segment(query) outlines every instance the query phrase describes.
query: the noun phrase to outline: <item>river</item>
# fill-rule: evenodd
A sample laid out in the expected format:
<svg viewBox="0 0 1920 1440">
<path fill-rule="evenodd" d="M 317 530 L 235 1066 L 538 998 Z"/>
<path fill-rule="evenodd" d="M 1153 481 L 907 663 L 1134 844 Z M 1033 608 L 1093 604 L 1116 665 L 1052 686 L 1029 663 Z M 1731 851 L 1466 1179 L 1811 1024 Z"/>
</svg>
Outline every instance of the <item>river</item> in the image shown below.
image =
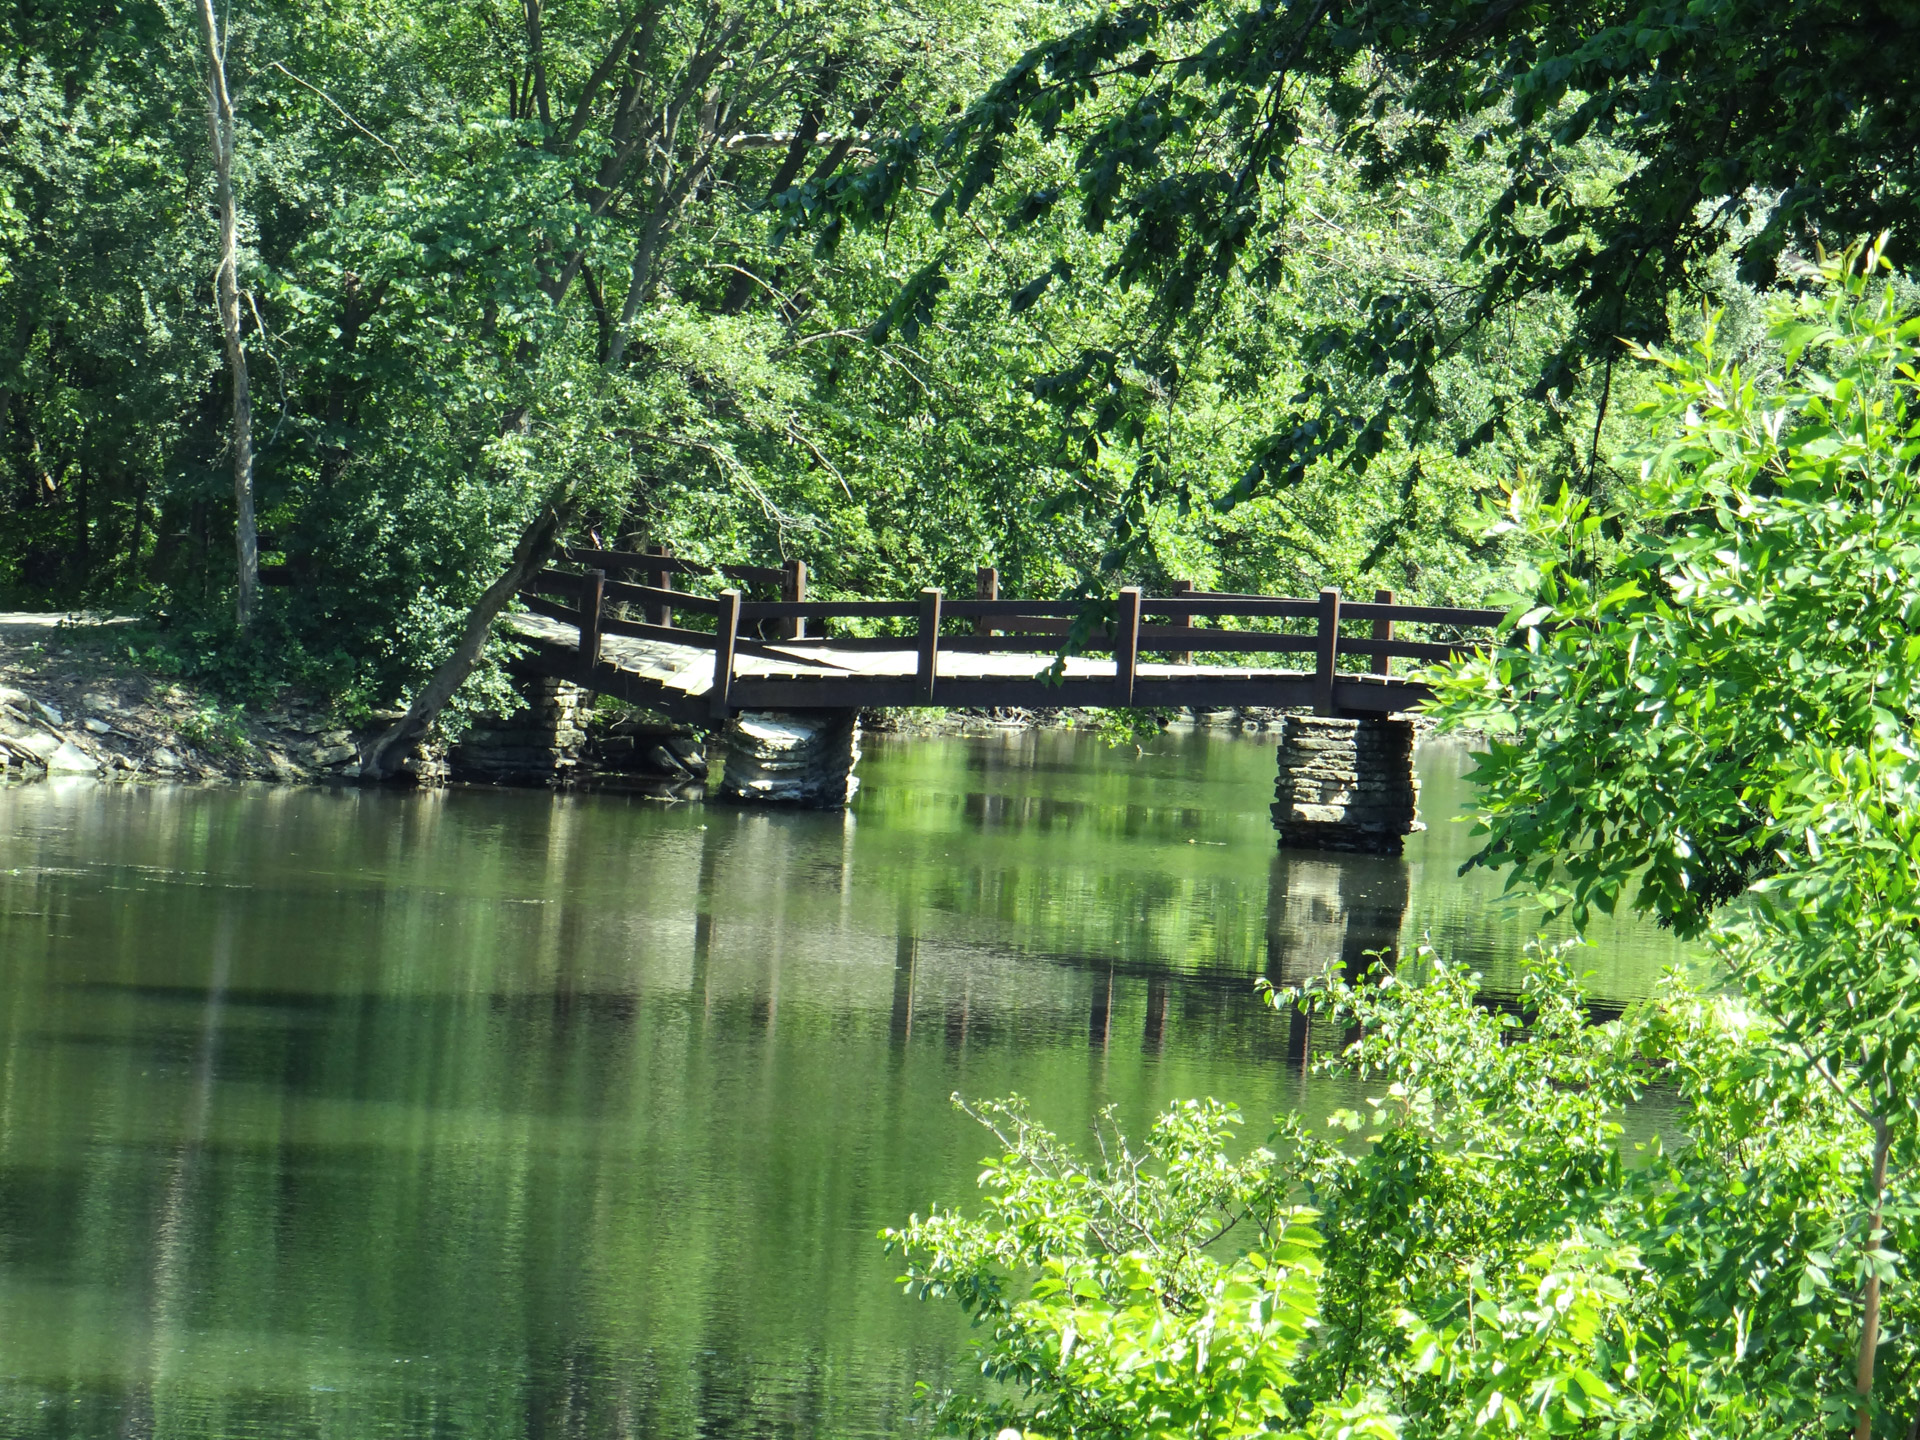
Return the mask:
<svg viewBox="0 0 1920 1440">
<path fill-rule="evenodd" d="M 1281 1108 L 1322 1116 L 1345 1092 L 1300 1074 L 1298 1037 L 1253 989 L 1422 932 L 1505 987 L 1529 926 L 1500 908 L 1496 878 L 1455 875 L 1472 842 L 1459 823 L 1466 751 L 1452 742 L 1420 747 L 1427 829 L 1400 860 L 1277 853 L 1267 813 L 1275 766 L 1269 737 L 1169 733 L 1136 752 L 1083 734 L 1044 732 L 944 741 L 869 737 L 856 806 L 844 816 L 678 805 L 610 795 L 24 784 L 0 789 L 0 1433 L 40 1437 L 859 1437 L 915 1434 L 914 1382 L 966 1381 L 968 1330 L 956 1311 L 901 1296 L 874 1232 L 934 1203 L 969 1204 L 987 1138 L 948 1098 L 1027 1095 L 1044 1120 L 1077 1137 L 1104 1104 L 1136 1126 L 1170 1100 L 1210 1092 L 1241 1104 L 1255 1140 Z M 1659 931 L 1620 923 L 1590 953 L 1596 995 L 1629 1000 L 1681 956 Z"/>
</svg>

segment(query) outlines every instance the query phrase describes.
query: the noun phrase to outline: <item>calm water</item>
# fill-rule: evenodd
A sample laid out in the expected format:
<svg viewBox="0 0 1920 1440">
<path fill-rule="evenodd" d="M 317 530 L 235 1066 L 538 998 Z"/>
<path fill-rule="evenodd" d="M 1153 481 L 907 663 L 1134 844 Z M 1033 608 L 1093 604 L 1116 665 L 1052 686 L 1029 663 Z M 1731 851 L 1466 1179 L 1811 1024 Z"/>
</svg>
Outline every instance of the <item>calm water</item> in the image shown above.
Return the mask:
<svg viewBox="0 0 1920 1440">
<path fill-rule="evenodd" d="M 1402 861 L 1277 854 L 1266 811 L 1275 767 L 1270 740 L 1172 734 L 1139 755 L 1054 732 L 966 741 L 869 741 L 858 805 L 845 817 L 691 807 L 605 796 L 108 788 L 81 781 L 0 788 L 0 1436 L 834 1436 L 911 1434 L 913 1381 L 965 1379 L 967 1331 L 955 1313 L 901 1297 L 874 1231 L 934 1202 L 969 1202 L 986 1137 L 949 1107 L 948 1095 L 1027 1094 L 1048 1121 L 1077 1134 L 1109 1102 L 1135 1123 L 1174 1098 L 1209 1092 L 1239 1101 L 1255 1123 L 1303 1101 L 1296 1034 L 1254 998 L 1255 977 L 1288 978 L 1422 930 L 1504 984 L 1527 928 L 1498 914 L 1487 877 L 1459 880 L 1462 750 L 1424 748 L 1427 830 Z M 1663 935 L 1621 926 L 1592 954 L 1598 993 L 1630 998 L 1676 957 Z M 1320 1088 L 1304 1103 L 1315 1116 L 1342 1097 Z"/>
</svg>

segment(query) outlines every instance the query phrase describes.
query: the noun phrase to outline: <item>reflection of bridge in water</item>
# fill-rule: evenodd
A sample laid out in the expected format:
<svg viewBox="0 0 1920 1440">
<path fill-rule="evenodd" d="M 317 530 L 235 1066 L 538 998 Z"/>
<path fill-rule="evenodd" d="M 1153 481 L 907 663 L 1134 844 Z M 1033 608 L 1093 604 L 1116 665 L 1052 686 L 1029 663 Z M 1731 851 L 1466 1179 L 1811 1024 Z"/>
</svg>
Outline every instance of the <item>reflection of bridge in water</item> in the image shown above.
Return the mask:
<svg viewBox="0 0 1920 1440">
<path fill-rule="evenodd" d="M 1408 866 L 1398 858 L 1363 855 L 1327 856 L 1310 852 L 1281 852 L 1270 871 L 1264 976 L 1277 988 L 1297 985 L 1332 968 L 1357 980 L 1377 958 L 1395 964 L 1409 897 Z M 1086 1041 L 1098 1051 L 1137 1042 L 1144 1053 L 1157 1055 L 1165 1046 L 1177 998 L 1190 1008 L 1245 1007 L 1253 992 L 1253 977 L 1245 971 L 1181 971 L 1162 963 L 1055 954 L 1045 959 L 1086 976 Z M 898 909 L 889 1033 L 901 1045 L 932 1023 L 950 1044 L 962 1043 L 987 1012 L 976 1013 L 970 981 L 958 990 L 922 991 L 923 946 L 912 907 L 903 902 Z M 1286 1060 L 1296 1065 L 1338 1047 L 1344 1035 L 1311 1033 L 1305 1015 L 1271 1016 L 1276 1043 L 1284 1033 Z M 702 929 L 696 943 L 708 943 L 710 931 Z"/>
<path fill-rule="evenodd" d="M 1246 895 L 1228 943 L 1211 955 L 1168 947 L 1136 930 L 1144 945 L 1123 944 L 1124 928 L 1080 951 L 1060 932 L 1022 922 L 1018 907 L 981 901 L 995 890 L 993 872 L 902 872 L 881 898 L 861 878 L 852 820 L 843 842 L 823 836 L 816 819 L 770 810 L 720 811 L 701 838 L 691 891 L 692 997 L 697 1012 L 754 1031 L 773 1031 L 794 1004 L 818 1012 L 818 992 L 783 977 L 801 951 L 845 955 L 832 985 L 858 991 L 878 1035 L 898 1054 L 930 1044 L 951 1054 L 1087 1048 L 1100 1055 L 1185 1056 L 1205 1052 L 1296 1071 L 1338 1049 L 1349 1035 L 1286 1009 L 1271 1012 L 1253 998 L 1256 978 L 1290 988 L 1330 970 L 1358 980 L 1375 958 L 1398 965 L 1420 859 L 1284 849 L 1271 857 L 1262 888 Z M 847 930 L 849 897 L 865 892 L 866 922 Z M 1512 1010 L 1516 996 L 1493 989 L 1482 1003 Z M 967 796 L 954 811 L 975 820 L 979 807 Z M 742 867 L 746 854 L 792 861 Z M 1617 1006 L 1595 1005 L 1597 1018 L 1619 1013 Z M 900 862 L 891 854 L 872 863 L 889 869 Z M 792 844 L 811 836 L 805 860 Z"/>
<path fill-rule="evenodd" d="M 1283 851 L 1275 860 L 1270 877 L 1268 920 L 1268 978 L 1278 988 L 1297 986 L 1332 969 L 1355 981 L 1378 959 L 1396 964 L 1409 897 L 1409 865 L 1401 858 L 1368 855 L 1328 856 Z M 1303 1065 L 1317 1052 L 1332 1052 L 1346 1042 L 1348 1033 L 1315 1034 L 1308 1017 L 1297 1009 L 1288 1011 L 1288 1060 Z"/>
</svg>

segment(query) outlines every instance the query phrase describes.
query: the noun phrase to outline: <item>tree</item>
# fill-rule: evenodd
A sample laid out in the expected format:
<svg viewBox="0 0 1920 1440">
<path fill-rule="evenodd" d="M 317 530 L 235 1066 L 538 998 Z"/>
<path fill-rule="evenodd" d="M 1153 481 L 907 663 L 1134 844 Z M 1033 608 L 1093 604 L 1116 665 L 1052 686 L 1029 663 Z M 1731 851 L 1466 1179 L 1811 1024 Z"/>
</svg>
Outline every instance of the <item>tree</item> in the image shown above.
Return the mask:
<svg viewBox="0 0 1920 1440">
<path fill-rule="evenodd" d="M 1375 403 L 1384 380 L 1328 370 L 1314 336 L 1362 317 L 1402 267 L 1452 285 L 1465 224 L 1499 177 L 1490 161 L 1386 197 L 1323 164 L 1298 189 L 1313 254 L 1288 290 L 1238 290 L 1218 305 L 1210 331 L 1168 335 L 1171 384 L 1126 358 L 1155 323 L 1148 296 L 1067 281 L 1102 273 L 1119 250 L 1055 214 L 1015 232 L 907 212 L 818 256 L 768 246 L 775 202 L 976 93 L 1062 14 L 987 0 L 902 0 L 882 9 L 496 4 L 408 11 L 253 4 L 236 13 L 223 52 L 243 142 L 232 179 L 245 276 L 244 320 L 263 577 L 254 644 L 235 645 L 219 537 L 234 518 L 227 416 L 231 367 L 204 314 L 218 263 L 200 115 L 160 101 L 207 76 L 198 15 L 132 0 L 102 23 L 59 2 L 17 8 L 0 21 L 10 87 L 0 87 L 0 174 L 19 220 L 0 225 L 0 586 L 29 605 L 95 601 L 167 612 L 169 655 L 204 678 L 250 697 L 288 679 L 328 693 L 354 714 L 452 692 L 452 726 L 466 707 L 510 705 L 484 623 L 523 540 L 555 512 L 575 528 L 721 562 L 805 558 L 821 595 L 897 594 L 929 581 L 964 587 L 986 562 L 1027 593 L 1109 592 L 1118 580 L 1309 590 L 1327 582 L 1468 603 L 1505 578 L 1505 540 L 1483 541 L 1470 522 L 1508 460 L 1571 474 L 1586 452 L 1525 416 L 1467 461 L 1452 453 L 1478 423 L 1442 422 L 1424 443 L 1390 435 L 1363 482 L 1325 465 L 1226 514 L 1210 503 L 1242 482 L 1275 410 L 1310 379 L 1351 407 Z M 1561 340 L 1567 307 L 1547 304 L 1437 367 L 1446 416 L 1476 416 Z M 931 265 L 948 286 L 929 312 L 895 300 Z M 1044 146 L 1017 158 L 1023 184 L 1043 185 L 1061 157 Z"/>
<path fill-rule="evenodd" d="M 509 110 L 539 151 L 511 155 L 513 167 L 552 172 L 541 185 L 559 202 L 558 223 L 532 226 L 532 249 L 519 257 L 538 292 L 521 303 L 555 312 L 543 325 L 557 326 L 577 283 L 586 292 L 597 329 L 597 357 L 617 388 L 631 366 L 628 353 L 655 293 L 663 252 L 683 222 L 697 187 L 711 183 L 728 150 L 746 148 L 739 126 L 785 100 L 790 77 L 814 64 L 836 89 L 846 72 L 873 63 L 843 54 L 839 20 L 828 12 L 795 15 L 713 5 L 608 7 L 566 51 L 553 43 L 540 0 L 524 0 L 524 80 L 510 92 Z M 565 482 L 541 497 L 517 539 L 508 568 L 473 601 L 456 643 L 417 690 L 407 712 L 369 753 L 362 777 L 382 780 L 392 773 L 408 743 L 425 729 L 472 672 L 493 621 L 540 565 L 585 496 Z M 627 275 L 616 317 L 603 275 L 610 255 L 625 254 Z M 544 342 L 527 326 L 512 352 L 511 364 L 526 365 Z M 817 111 L 811 135 L 793 137 L 788 155 L 803 155 L 818 138 Z M 501 422 L 508 428 L 524 425 L 531 412 L 515 406 Z M 899 67 L 876 87 L 883 94 L 899 86 Z M 462 227 L 493 218 L 458 216 Z M 603 506 L 623 509 L 603 488 Z M 621 423 L 610 405 L 605 423 Z"/>
<path fill-rule="evenodd" d="M 1071 204 L 1082 229 L 1116 236 L 1099 282 L 1146 288 L 1155 319 L 1123 353 L 1131 368 L 1170 380 L 1168 335 L 1206 322 L 1235 284 L 1281 284 L 1304 256 L 1302 187 L 1324 156 L 1384 195 L 1493 160 L 1502 177 L 1486 194 L 1454 274 L 1408 269 L 1380 288 L 1362 315 L 1324 326 L 1314 341 L 1328 363 L 1389 382 L 1359 402 L 1309 376 L 1250 461 L 1243 486 L 1294 483 L 1329 457 L 1361 472 L 1397 432 L 1419 440 L 1443 414 L 1435 372 L 1499 318 L 1558 297 L 1577 317 L 1523 384 L 1489 399 L 1475 440 L 1490 438 L 1523 395 L 1559 407 L 1586 385 L 1599 421 L 1606 413 L 1621 336 L 1648 343 L 1667 337 L 1671 297 L 1714 287 L 1730 254 L 1744 280 L 1767 286 L 1818 240 L 1886 230 L 1905 240 L 1920 230 L 1914 154 L 1920 131 L 1906 92 L 1920 40 L 1911 6 L 1621 0 L 1576 6 L 1477 0 L 1428 5 L 1301 0 L 1209 6 L 1190 0 L 1133 0 L 1034 47 L 954 120 L 906 130 L 867 164 L 797 188 L 786 200 L 790 228 L 811 228 L 828 251 L 847 229 L 879 224 L 931 184 L 934 216 L 962 220 L 991 199 L 1002 225 L 1018 229 Z M 1069 158 L 1036 184 L 1023 166 L 1036 147 L 1059 143 Z M 908 290 L 929 295 L 939 276 L 931 266 Z"/>
<path fill-rule="evenodd" d="M 1215 1101 L 1173 1106 L 1136 1145 L 1103 1116 L 1097 1160 L 1082 1159 L 1013 1104 L 979 1107 L 999 1145 L 983 1167 L 981 1214 L 939 1209 L 884 1237 L 904 1255 L 910 1292 L 959 1302 L 975 1318 L 985 1389 L 940 1397 L 935 1417 L 962 1435 L 1021 1434 L 1087 1440 L 1204 1435 L 1437 1440 L 1603 1434 L 1671 1440 L 1742 1433 L 1813 1437 L 1857 1404 L 1848 1353 L 1857 1307 L 1832 1279 L 1861 1206 L 1852 1167 L 1868 1130 L 1775 1029 L 1731 997 L 1708 998 L 1671 984 L 1621 1020 L 1592 1024 L 1567 952 L 1531 952 L 1515 1013 L 1481 1003 L 1476 977 L 1424 949 L 1356 983 L 1334 973 L 1283 999 L 1360 1038 L 1318 1067 L 1369 1084 L 1365 1102 L 1316 1124 L 1285 1114 L 1265 1147 L 1233 1144 L 1239 1115 Z M 1618 1118 L 1658 1084 L 1683 1144 L 1624 1147 Z M 1916 1354 L 1912 1298 L 1894 1295 L 1882 1344 L 1891 1366 L 1907 1374 Z M 1881 1435 L 1903 1434 L 1910 1414 L 1882 1414 Z M 1911 1236 L 1910 1210 L 1889 1227 Z"/>
<path fill-rule="evenodd" d="M 235 119 L 226 76 L 226 44 L 209 0 L 199 0 L 198 10 L 207 52 L 208 127 L 215 173 L 220 240 L 219 263 L 216 273 L 216 305 L 231 380 L 232 448 L 236 559 L 236 623 L 243 635 L 252 627 L 259 579 L 257 531 L 254 515 L 252 417 L 249 376 L 239 310 L 237 220 L 233 182 Z"/>
<path fill-rule="evenodd" d="M 1640 352 L 1668 374 L 1647 412 L 1655 427 L 1631 507 L 1605 518 L 1567 493 L 1546 504 L 1516 494 L 1511 523 L 1528 529 L 1535 558 L 1531 582 L 1514 604 L 1515 636 L 1440 679 L 1440 715 L 1499 728 L 1474 774 L 1485 842 L 1470 864 L 1512 867 L 1510 883 L 1558 898 L 1581 923 L 1590 907 L 1611 911 L 1621 899 L 1713 944 L 1813 1083 L 1830 1085 L 1869 1130 L 1855 1228 L 1861 1301 L 1857 1349 L 1858 1437 L 1870 1435 L 1883 1286 L 1897 1274 L 1883 1223 L 1894 1192 L 1910 1186 L 1920 1127 L 1916 1064 L 1920 838 L 1913 827 L 1920 768 L 1911 740 L 1920 717 L 1920 488 L 1915 479 L 1920 333 L 1878 244 L 1825 263 L 1820 290 L 1776 306 L 1773 326 L 1782 371 L 1755 375 L 1717 356 L 1712 325 L 1688 356 Z"/>
</svg>

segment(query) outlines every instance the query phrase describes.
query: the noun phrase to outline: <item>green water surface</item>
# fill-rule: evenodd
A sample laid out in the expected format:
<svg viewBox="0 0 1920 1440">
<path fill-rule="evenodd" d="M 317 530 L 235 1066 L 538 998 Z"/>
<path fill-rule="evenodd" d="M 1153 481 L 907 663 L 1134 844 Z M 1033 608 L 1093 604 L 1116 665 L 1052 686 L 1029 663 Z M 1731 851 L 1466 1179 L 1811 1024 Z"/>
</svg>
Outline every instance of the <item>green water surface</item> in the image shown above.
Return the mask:
<svg viewBox="0 0 1920 1440">
<path fill-rule="evenodd" d="M 1169 734 L 1137 753 L 1051 731 L 966 740 L 868 739 L 860 797 L 846 816 L 676 805 L 617 796 L 111 787 L 80 780 L 0 787 L 0 1437 L 835 1437 L 915 1434 L 914 1382 L 966 1383 L 968 1331 L 957 1313 L 902 1297 L 874 1232 L 936 1202 L 969 1202 L 986 1139 L 948 1100 L 1019 1093 L 1071 1134 L 1107 1103 L 1137 1124 L 1169 1100 L 1208 1092 L 1238 1101 L 1255 1123 L 1296 1104 L 1317 1116 L 1344 1094 L 1300 1073 L 1302 1038 L 1254 996 L 1258 976 L 1286 979 L 1422 933 L 1506 986 L 1528 927 L 1495 908 L 1496 880 L 1454 875 L 1471 842 L 1458 824 L 1464 749 L 1429 743 L 1420 752 L 1429 828 L 1399 861 L 1277 852 L 1267 814 L 1275 766 L 1270 738 Z M 1678 957 L 1664 935 L 1623 924 L 1591 952 L 1598 994 L 1630 999 Z"/>
</svg>

